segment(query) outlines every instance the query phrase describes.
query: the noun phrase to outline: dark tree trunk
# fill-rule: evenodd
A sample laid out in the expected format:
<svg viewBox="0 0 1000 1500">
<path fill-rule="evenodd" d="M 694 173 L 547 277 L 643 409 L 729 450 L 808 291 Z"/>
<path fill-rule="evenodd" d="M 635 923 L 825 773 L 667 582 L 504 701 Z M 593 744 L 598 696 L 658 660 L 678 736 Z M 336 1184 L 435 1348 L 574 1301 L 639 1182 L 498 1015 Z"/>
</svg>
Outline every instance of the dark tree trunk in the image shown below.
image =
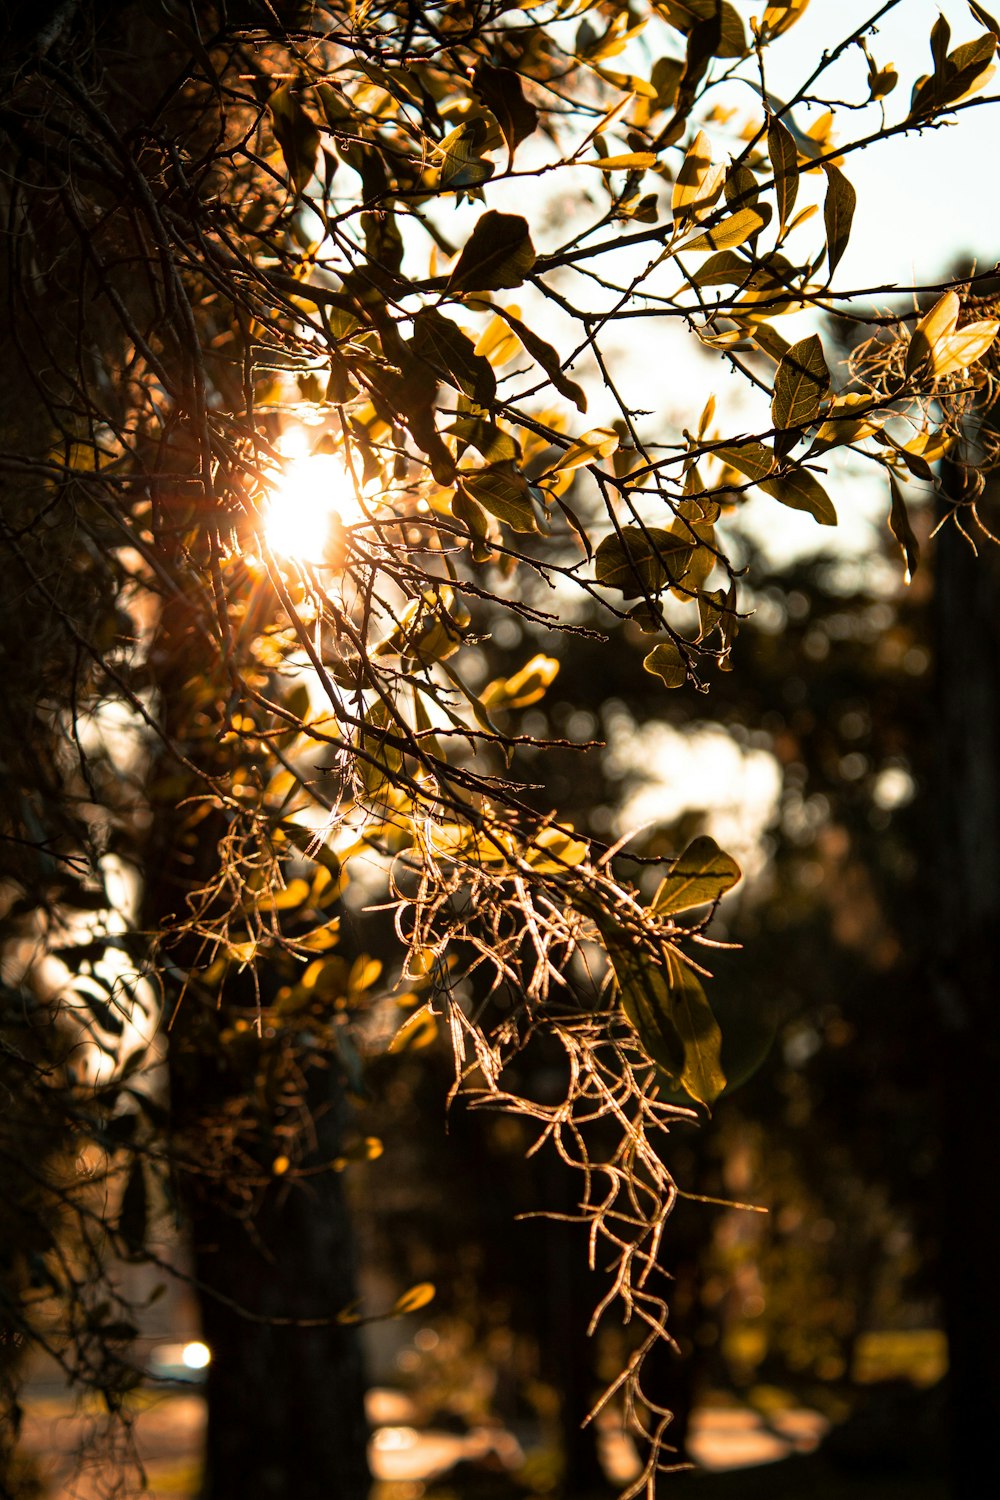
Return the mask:
<svg viewBox="0 0 1000 1500">
<path fill-rule="evenodd" d="M 939 1007 L 943 1193 L 943 1289 L 950 1358 L 952 1495 L 958 1500 L 1000 1493 L 1000 1453 L 995 1428 L 1000 1406 L 1000 1301 L 997 1295 L 996 1266 L 1000 1236 L 1000 1196 L 996 1189 L 995 1153 L 1000 1135 L 1000 557 L 994 544 L 983 541 L 978 558 L 951 525 L 941 535 L 936 559 L 937 683 L 939 727 L 938 781 L 940 908 L 927 916 L 939 929 L 936 998 Z M 995 498 L 984 514 L 995 530 L 999 508 Z"/>
<path fill-rule="evenodd" d="M 177 1175 L 189 1219 L 204 1338 L 212 1353 L 206 1388 L 208 1414 L 203 1497 L 213 1500 L 364 1500 L 369 1488 L 364 1370 L 357 1328 L 336 1318 L 351 1308 L 356 1296 L 352 1228 L 341 1175 L 330 1167 L 341 1151 L 346 1098 L 335 1064 L 301 1068 L 296 1114 L 305 1122 L 293 1166 L 275 1175 L 274 1163 L 282 1149 L 268 1128 L 285 1116 L 283 1104 L 261 1113 L 260 1082 L 271 1070 L 267 1039 L 244 1033 L 259 1062 L 252 1078 L 242 1077 L 208 1037 L 221 1024 L 217 1012 L 187 996 L 172 1032 L 170 1055 L 173 1118 L 181 1165 Z"/>
<path fill-rule="evenodd" d="M 213 1354 L 207 1385 L 208 1414 L 203 1495 L 209 1500 L 362 1500 L 368 1493 L 363 1369 L 357 1330 L 348 1326 L 287 1327 L 283 1320 L 330 1320 L 352 1303 L 354 1292 L 351 1229 L 338 1175 L 327 1170 L 304 1184 L 280 1183 L 268 1188 L 248 1225 L 208 1202 L 193 1213 L 196 1274 L 211 1290 L 202 1296 L 203 1331 Z M 321 1125 L 319 1147 L 333 1154 L 338 1146 Z M 211 1291 L 235 1300 L 254 1321 L 234 1311 Z"/>
</svg>

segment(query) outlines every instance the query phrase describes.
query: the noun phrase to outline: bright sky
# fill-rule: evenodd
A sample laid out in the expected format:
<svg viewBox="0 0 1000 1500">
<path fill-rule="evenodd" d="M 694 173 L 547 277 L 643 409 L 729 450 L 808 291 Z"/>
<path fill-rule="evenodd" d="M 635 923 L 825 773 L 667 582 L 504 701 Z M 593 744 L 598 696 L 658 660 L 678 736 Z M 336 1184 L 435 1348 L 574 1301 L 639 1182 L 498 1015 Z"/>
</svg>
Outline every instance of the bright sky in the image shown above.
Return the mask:
<svg viewBox="0 0 1000 1500">
<path fill-rule="evenodd" d="M 1000 212 L 994 179 L 1000 144 L 1000 102 L 960 112 L 942 127 L 896 138 L 853 155 L 846 170 L 859 195 L 854 234 L 836 279 L 841 286 L 937 279 L 960 250 L 971 250 L 991 265 L 1000 255 Z M 903 0 L 880 24 L 868 47 L 880 66 L 895 62 L 901 82 L 885 102 L 888 121 L 893 124 L 906 114 L 912 80 L 931 69 L 929 38 L 932 26 L 943 8 L 953 29 L 950 48 L 984 33 L 962 0 L 949 0 L 941 7 L 932 0 Z M 802 19 L 768 50 L 768 85 L 784 98 L 806 77 L 818 56 L 878 10 L 877 0 L 813 0 Z M 826 77 L 851 90 L 845 97 L 856 98 L 868 67 L 859 49 L 852 49 Z M 869 110 L 855 119 L 865 121 L 864 134 L 878 127 L 878 110 Z M 745 16 L 760 12 L 760 5 L 740 2 L 737 7 Z M 983 96 L 998 94 L 1000 74 L 988 84 Z"/>
</svg>

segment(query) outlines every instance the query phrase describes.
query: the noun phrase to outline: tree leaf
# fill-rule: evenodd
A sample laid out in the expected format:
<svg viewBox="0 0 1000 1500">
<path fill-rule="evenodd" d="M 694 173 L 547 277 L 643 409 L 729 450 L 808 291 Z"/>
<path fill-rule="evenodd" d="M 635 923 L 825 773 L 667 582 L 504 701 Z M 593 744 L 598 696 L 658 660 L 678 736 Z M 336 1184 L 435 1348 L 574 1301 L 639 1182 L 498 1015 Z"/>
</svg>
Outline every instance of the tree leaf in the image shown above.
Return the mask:
<svg viewBox="0 0 1000 1500">
<path fill-rule="evenodd" d="M 660 677 L 667 688 L 673 689 L 683 687 L 687 681 L 688 673 L 686 664 L 677 646 L 672 642 L 661 642 L 654 647 L 643 660 L 643 667 L 646 672 Z"/>
<path fill-rule="evenodd" d="M 780 476 L 762 481 L 759 486 L 763 492 L 790 508 L 806 511 L 821 525 L 837 525 L 836 511 L 824 488 L 807 469 L 797 467 Z"/>
<path fill-rule="evenodd" d="M 814 334 L 793 345 L 781 359 L 776 370 L 771 408 L 774 427 L 782 429 L 808 426 L 818 414 L 820 406 L 830 387 L 830 373 L 826 363 L 820 338 Z"/>
<path fill-rule="evenodd" d="M 618 155 L 602 157 L 581 161 L 578 165 L 597 168 L 603 171 L 622 170 L 643 170 L 655 165 L 657 159 L 655 153 L 647 152 L 632 152 Z"/>
<path fill-rule="evenodd" d="M 786 31 L 800 19 L 807 7 L 809 0 L 779 0 L 779 3 L 769 4 L 765 8 L 761 25 L 762 36 L 767 40 L 772 40 Z"/>
<path fill-rule="evenodd" d="M 522 476 L 507 466 L 460 474 L 459 479 L 462 489 L 487 511 L 516 532 L 526 533 L 540 531 L 529 486 Z"/>
<path fill-rule="evenodd" d="M 779 118 L 773 116 L 769 123 L 767 135 L 767 146 L 775 182 L 775 190 L 779 221 L 779 229 L 782 234 L 791 216 L 797 196 L 799 182 L 798 153 L 793 136 Z"/>
<path fill-rule="evenodd" d="M 756 440 L 752 440 L 745 443 L 721 446 L 713 450 L 714 456 L 730 467 L 745 475 L 755 483 L 759 483 L 774 470 L 776 461 L 773 452 L 763 444 Z"/>
<path fill-rule="evenodd" d="M 891 505 L 889 517 L 889 529 L 901 548 L 905 564 L 904 583 L 909 584 L 916 571 L 919 559 L 919 544 L 911 528 L 903 494 L 893 474 L 889 472 L 889 479 L 891 495 Z"/>
<path fill-rule="evenodd" d="M 968 0 L 970 10 L 979 22 L 988 28 L 1000 40 L 1000 23 L 981 5 L 974 0 Z"/>
<path fill-rule="evenodd" d="M 823 169 L 827 176 L 828 183 L 824 207 L 829 273 L 831 277 L 848 246 L 856 203 L 856 192 L 852 185 L 838 168 L 829 163 L 823 163 Z"/>
<path fill-rule="evenodd" d="M 449 278 L 447 289 L 450 293 L 496 290 L 520 286 L 534 265 L 535 253 L 527 221 L 522 216 L 487 210 L 478 220 Z"/>
<path fill-rule="evenodd" d="M 681 1040 L 684 1051 L 684 1065 L 680 1079 L 683 1088 L 695 1101 L 709 1105 L 725 1090 L 726 1078 L 721 1066 L 721 1032 L 698 976 L 673 952 L 668 956 L 669 973 L 668 986 L 671 1020 Z"/>
<path fill-rule="evenodd" d="M 473 88 L 478 96 L 495 117 L 508 147 L 509 160 L 512 164 L 516 147 L 535 132 L 538 122 L 538 113 L 534 106 L 525 98 L 520 77 L 512 69 L 495 67 L 484 59 L 477 64 L 473 78 Z"/>
<path fill-rule="evenodd" d="M 734 248 L 743 243 L 765 226 L 766 218 L 758 209 L 746 207 L 731 215 L 712 228 L 696 234 L 673 248 L 672 254 L 714 251 Z"/>
<path fill-rule="evenodd" d="M 627 526 L 622 528 L 620 536 L 614 533 L 605 538 L 596 549 L 594 558 L 595 578 L 604 586 L 620 590 L 625 598 L 658 593 L 666 584 L 679 582 L 687 570 L 694 551 L 693 542 L 663 528 Z"/>
<path fill-rule="evenodd" d="M 476 354 L 474 345 L 464 332 L 434 308 L 425 306 L 414 319 L 413 349 L 415 353 L 429 364 L 439 375 L 480 405 L 492 403 L 496 394 L 496 380 L 492 367 L 486 359 Z"/>
<path fill-rule="evenodd" d="M 711 208 L 723 188 L 726 170 L 722 164 L 712 165 L 711 144 L 704 131 L 699 131 L 687 152 L 673 187 L 671 205 L 674 218 L 678 220 L 695 217 Z"/>
<path fill-rule="evenodd" d="M 549 472 L 553 474 L 561 472 L 571 471 L 602 458 L 608 457 L 618 449 L 620 441 L 619 434 L 612 429 L 597 428 L 585 433 L 565 450 Z"/>
<path fill-rule="evenodd" d="M 994 319 L 987 319 L 966 325 L 936 344 L 933 351 L 931 364 L 933 377 L 939 379 L 971 366 L 989 350 L 996 338 L 1000 323 Z"/>
<path fill-rule="evenodd" d="M 945 293 L 916 324 L 907 352 L 905 370 L 907 375 L 912 375 L 931 361 L 935 345 L 954 332 L 961 309 L 961 301 L 956 292 L 952 290 Z"/>
<path fill-rule="evenodd" d="M 587 397 L 581 387 L 564 373 L 557 351 L 524 324 L 522 320 L 508 308 L 497 308 L 496 312 L 509 326 L 529 354 L 544 370 L 556 391 L 575 404 L 578 410 L 585 412 L 587 408 Z"/>
<path fill-rule="evenodd" d="M 399 1297 L 393 1306 L 392 1311 L 392 1316 L 398 1316 L 419 1311 L 430 1303 L 436 1297 L 436 1289 L 433 1283 L 425 1282 L 414 1285 Z"/>
<path fill-rule="evenodd" d="M 289 83 L 281 86 L 271 96 L 268 105 L 274 135 L 296 194 L 301 194 L 313 176 L 320 143 L 320 132 L 311 117 L 304 109 L 292 91 L 300 86 Z"/>
<path fill-rule="evenodd" d="M 703 834 L 691 842 L 671 864 L 651 903 L 651 909 L 660 915 L 670 915 L 714 902 L 739 882 L 742 872 L 738 863 L 709 836 Z"/>
<path fill-rule="evenodd" d="M 448 134 L 436 149 L 440 158 L 439 184 L 442 189 L 459 190 L 477 186 L 491 177 L 495 170 L 494 164 L 483 156 L 490 130 L 485 119 L 481 117 L 463 122 Z"/>
<path fill-rule="evenodd" d="M 624 1013 L 636 1032 L 643 1050 L 672 1080 L 679 1081 L 685 1066 L 685 1048 L 671 1015 L 670 996 L 664 966 L 657 963 L 624 928 L 604 920 L 598 924 L 615 976 Z"/>
<path fill-rule="evenodd" d="M 742 19 L 728 0 L 658 0 L 657 7 L 671 25 L 685 34 L 689 34 L 700 25 L 705 32 L 711 32 L 711 56 L 737 58 L 744 56 L 747 50 L 746 34 Z M 703 23 L 712 23 L 711 29 Z"/>
</svg>

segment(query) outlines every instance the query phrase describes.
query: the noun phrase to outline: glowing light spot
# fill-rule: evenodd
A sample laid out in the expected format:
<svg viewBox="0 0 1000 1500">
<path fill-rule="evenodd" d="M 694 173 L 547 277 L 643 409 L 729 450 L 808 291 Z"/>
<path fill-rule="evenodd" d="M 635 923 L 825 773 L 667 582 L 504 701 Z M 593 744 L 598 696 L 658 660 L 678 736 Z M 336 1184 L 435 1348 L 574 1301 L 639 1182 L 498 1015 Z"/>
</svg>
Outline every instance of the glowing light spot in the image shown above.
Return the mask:
<svg viewBox="0 0 1000 1500">
<path fill-rule="evenodd" d="M 286 460 L 272 484 L 264 515 L 264 532 L 270 548 L 282 558 L 320 564 L 327 561 L 334 541 L 336 521 L 347 526 L 363 518 L 351 477 L 340 460 L 333 454 L 315 454 L 310 451 L 313 440 L 303 428 L 292 428 L 284 433 L 278 446 Z"/>
<path fill-rule="evenodd" d="M 194 1370 L 207 1368 L 211 1361 L 211 1352 L 207 1345 L 199 1341 L 193 1341 L 185 1345 L 181 1355 L 182 1363 L 188 1368 Z"/>
</svg>

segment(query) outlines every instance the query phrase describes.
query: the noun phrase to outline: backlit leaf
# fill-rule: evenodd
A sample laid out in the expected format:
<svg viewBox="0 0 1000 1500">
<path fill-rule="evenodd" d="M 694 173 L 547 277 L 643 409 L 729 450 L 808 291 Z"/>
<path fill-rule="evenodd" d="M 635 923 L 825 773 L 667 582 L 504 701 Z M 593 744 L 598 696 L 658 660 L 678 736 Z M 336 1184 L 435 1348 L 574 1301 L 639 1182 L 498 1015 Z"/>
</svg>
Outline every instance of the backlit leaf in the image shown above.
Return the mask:
<svg viewBox="0 0 1000 1500">
<path fill-rule="evenodd" d="M 602 541 L 594 554 L 595 579 L 604 586 L 620 590 L 625 598 L 658 593 L 666 584 L 678 582 L 684 576 L 694 550 L 693 542 L 663 528 L 628 526 L 621 528 L 621 534 L 611 534 Z"/>
<path fill-rule="evenodd" d="M 537 109 L 525 98 L 521 78 L 511 69 L 494 67 L 484 59 L 477 64 L 473 79 L 473 89 L 496 119 L 507 145 L 511 162 L 517 145 L 534 133 L 538 123 Z"/>
<path fill-rule="evenodd" d="M 733 248 L 742 244 L 765 226 L 766 218 L 759 210 L 747 207 L 728 217 L 712 228 L 696 234 L 674 248 L 673 253 L 707 252 Z"/>
<path fill-rule="evenodd" d="M 522 216 L 487 210 L 478 220 L 450 276 L 447 290 L 453 292 L 484 291 L 515 287 L 521 284 L 534 266 L 535 254 L 527 222 Z"/>
<path fill-rule="evenodd" d="M 891 499 L 889 519 L 889 527 L 892 534 L 899 544 L 903 554 L 905 568 L 904 581 L 909 584 L 916 571 L 919 559 L 919 544 L 911 528 L 903 494 L 894 476 L 889 472 Z"/>
<path fill-rule="evenodd" d="M 398 1298 L 392 1309 L 392 1314 L 398 1316 L 419 1311 L 430 1303 L 436 1295 L 436 1289 L 433 1283 L 423 1282 L 415 1285 Z"/>
<path fill-rule="evenodd" d="M 820 338 L 814 334 L 792 346 L 780 361 L 775 374 L 771 411 L 775 427 L 785 429 L 809 425 L 817 415 L 830 386 L 830 373 L 826 363 Z"/>
<path fill-rule="evenodd" d="M 706 134 L 700 131 L 688 150 L 674 184 L 671 203 L 673 216 L 679 220 L 696 216 L 710 209 L 722 190 L 725 177 L 725 168 L 723 164 L 713 165 L 710 142 Z"/>
<path fill-rule="evenodd" d="M 905 367 L 907 375 L 913 374 L 931 361 L 935 345 L 955 331 L 961 308 L 960 298 L 955 291 L 947 291 L 917 323 L 908 347 Z"/>
<path fill-rule="evenodd" d="M 649 152 L 632 152 L 613 156 L 584 160 L 578 165 L 598 168 L 603 171 L 622 170 L 639 170 L 646 169 L 656 164 L 656 154 Z"/>
<path fill-rule="evenodd" d="M 743 56 L 747 49 L 746 35 L 742 19 L 728 0 L 657 0 L 657 7 L 672 26 L 688 35 L 700 25 L 710 39 L 711 56 L 738 58 Z"/>
<path fill-rule="evenodd" d="M 684 1065 L 680 1079 L 683 1088 L 695 1101 L 709 1105 L 722 1093 L 726 1085 L 726 1078 L 721 1066 L 721 1032 L 699 978 L 678 956 L 671 953 L 668 957 L 669 973 L 668 986 L 673 1024 L 681 1040 L 684 1051 Z"/>
<path fill-rule="evenodd" d="M 301 194 L 312 178 L 320 144 L 319 130 L 312 119 L 299 102 L 293 91 L 298 85 L 286 84 L 275 90 L 268 103 L 273 132 L 286 166 L 291 181 L 296 193 Z"/>
<path fill-rule="evenodd" d="M 848 246 L 856 203 L 856 192 L 852 185 L 840 170 L 830 163 L 824 163 L 823 169 L 827 176 L 828 183 L 824 206 L 824 216 L 826 232 L 829 273 L 831 278 Z"/>
<path fill-rule="evenodd" d="M 473 343 L 463 331 L 434 308 L 425 306 L 414 319 L 413 347 L 415 352 L 449 383 L 479 404 L 489 404 L 496 396 L 496 379 L 488 361 L 476 353 Z"/>
<path fill-rule="evenodd" d="M 809 0 L 779 0 L 779 3 L 770 4 L 765 7 L 761 25 L 762 35 L 770 41 L 785 32 L 800 19 L 807 7 Z"/>
<path fill-rule="evenodd" d="M 662 642 L 655 646 L 643 660 L 643 669 L 652 675 L 659 676 L 668 688 L 678 688 L 683 686 L 687 680 L 687 667 L 678 647 L 671 642 Z"/>
<path fill-rule="evenodd" d="M 813 516 L 818 523 L 824 525 L 837 525 L 836 511 L 825 490 L 812 473 L 803 468 L 795 468 L 780 476 L 762 481 L 759 487 L 767 494 L 789 508 L 805 511 Z"/>
<path fill-rule="evenodd" d="M 742 879 L 742 871 L 736 861 L 709 836 L 703 835 L 692 841 L 670 866 L 653 899 L 651 909 L 661 915 L 670 915 L 716 901 Z"/>
<path fill-rule="evenodd" d="M 558 355 L 554 348 L 530 329 L 511 309 L 497 309 L 498 314 L 508 325 L 526 350 L 545 371 L 554 388 L 562 395 L 573 402 L 581 412 L 586 412 L 587 398 L 583 389 L 564 372 Z"/>
<path fill-rule="evenodd" d="M 996 338 L 1000 323 L 994 319 L 987 319 L 965 325 L 954 333 L 936 343 L 932 354 L 931 367 L 933 376 L 939 379 L 971 366 L 989 350 Z"/>
<path fill-rule="evenodd" d="M 798 154 L 794 139 L 788 129 L 776 116 L 770 120 L 767 135 L 767 147 L 774 177 L 780 231 L 783 233 L 792 213 L 797 195 L 799 181 L 798 164 Z"/>
<path fill-rule="evenodd" d="M 459 479 L 462 488 L 484 509 L 515 531 L 525 533 L 539 530 L 534 504 L 526 481 L 515 471 L 503 467 L 460 474 Z"/>
</svg>

